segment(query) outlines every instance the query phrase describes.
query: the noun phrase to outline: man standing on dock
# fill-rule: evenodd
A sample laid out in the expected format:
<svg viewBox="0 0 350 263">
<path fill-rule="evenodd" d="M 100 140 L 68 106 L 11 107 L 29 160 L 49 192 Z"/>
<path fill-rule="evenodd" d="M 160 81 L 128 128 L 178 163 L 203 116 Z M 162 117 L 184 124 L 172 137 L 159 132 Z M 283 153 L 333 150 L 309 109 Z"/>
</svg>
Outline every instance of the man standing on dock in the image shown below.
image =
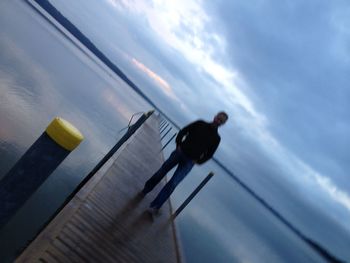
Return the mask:
<svg viewBox="0 0 350 263">
<path fill-rule="evenodd" d="M 142 193 L 145 195 L 154 189 L 154 188 L 170 170 L 177 165 L 177 168 L 172 177 L 162 189 L 154 200 L 150 204 L 149 212 L 153 215 L 158 214 L 160 208 L 169 197 L 176 187 L 185 177 L 191 170 L 195 164 L 202 164 L 211 158 L 216 150 L 220 142 L 220 137 L 218 133 L 218 127 L 224 124 L 228 120 L 228 115 L 224 112 L 219 112 L 210 123 L 200 120 L 194 122 L 180 130 L 176 138 L 176 149 L 171 153 L 170 157 L 166 160 L 158 171 L 146 182 Z"/>
</svg>

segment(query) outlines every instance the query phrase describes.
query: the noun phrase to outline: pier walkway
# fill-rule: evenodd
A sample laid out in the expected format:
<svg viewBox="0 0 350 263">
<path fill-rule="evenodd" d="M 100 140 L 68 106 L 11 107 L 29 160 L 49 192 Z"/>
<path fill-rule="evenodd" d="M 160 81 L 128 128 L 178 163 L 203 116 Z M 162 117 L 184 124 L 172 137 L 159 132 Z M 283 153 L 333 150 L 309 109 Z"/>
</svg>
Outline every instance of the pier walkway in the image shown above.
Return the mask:
<svg viewBox="0 0 350 263">
<path fill-rule="evenodd" d="M 155 197 L 161 186 L 144 198 L 139 195 L 139 191 L 143 188 L 144 183 L 160 166 L 163 160 L 163 155 L 161 147 L 158 116 L 152 115 L 129 139 L 74 197 L 68 204 L 15 261 L 19 263 L 26 262 L 101 262 L 105 263 L 110 262 L 171 263 L 180 262 L 180 255 L 177 243 L 175 227 L 170 217 L 172 212 L 169 201 L 163 206 L 161 215 L 153 220 L 146 210 L 151 200 Z"/>
</svg>

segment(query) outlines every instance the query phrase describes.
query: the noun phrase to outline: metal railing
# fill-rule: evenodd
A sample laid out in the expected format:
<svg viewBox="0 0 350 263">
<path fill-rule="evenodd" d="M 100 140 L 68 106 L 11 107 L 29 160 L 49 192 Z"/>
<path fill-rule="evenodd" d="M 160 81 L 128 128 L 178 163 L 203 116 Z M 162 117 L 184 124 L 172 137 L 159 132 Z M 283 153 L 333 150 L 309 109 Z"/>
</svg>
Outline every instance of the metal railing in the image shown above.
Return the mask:
<svg viewBox="0 0 350 263">
<path fill-rule="evenodd" d="M 142 125 L 154 112 L 154 110 L 147 112 L 141 112 L 144 114 L 132 125 L 130 125 L 131 121 L 129 122 L 128 129 L 126 132 L 119 140 L 103 158 L 97 164 L 89 173 L 76 187 L 65 200 L 61 205 L 49 219 L 41 228 L 38 234 L 55 218 L 58 214 L 73 198 L 82 188 L 95 174 L 113 155 L 117 151 Z M 139 113 L 137 113 L 132 116 L 134 116 Z"/>
</svg>

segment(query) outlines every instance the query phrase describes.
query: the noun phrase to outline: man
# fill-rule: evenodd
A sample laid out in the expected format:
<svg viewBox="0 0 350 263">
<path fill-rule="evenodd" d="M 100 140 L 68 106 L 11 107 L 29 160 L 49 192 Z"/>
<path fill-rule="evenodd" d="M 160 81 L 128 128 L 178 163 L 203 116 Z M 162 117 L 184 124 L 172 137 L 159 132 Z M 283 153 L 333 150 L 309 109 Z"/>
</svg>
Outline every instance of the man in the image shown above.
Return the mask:
<svg viewBox="0 0 350 263">
<path fill-rule="evenodd" d="M 216 150 L 220 142 L 220 137 L 218 133 L 218 127 L 224 124 L 228 120 L 228 115 L 224 112 L 219 112 L 214 118 L 212 122 L 208 123 L 201 120 L 196 121 L 192 123 L 180 130 L 176 138 L 176 149 L 171 153 L 170 157 L 166 160 L 158 171 L 146 182 L 142 193 L 145 195 L 154 189 L 154 188 L 171 169 L 178 165 L 172 177 L 162 189 L 154 200 L 150 204 L 149 212 L 153 215 L 158 214 L 160 208 L 169 197 L 176 187 L 185 177 L 191 170 L 195 164 L 202 164 L 211 158 Z"/>
</svg>

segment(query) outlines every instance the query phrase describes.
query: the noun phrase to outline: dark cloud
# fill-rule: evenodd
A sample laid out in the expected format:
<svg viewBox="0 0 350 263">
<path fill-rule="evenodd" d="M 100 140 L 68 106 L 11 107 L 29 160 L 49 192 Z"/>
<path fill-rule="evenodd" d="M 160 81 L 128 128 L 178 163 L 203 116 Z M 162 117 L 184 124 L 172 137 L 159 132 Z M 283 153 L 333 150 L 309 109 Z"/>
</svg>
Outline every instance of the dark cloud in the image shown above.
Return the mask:
<svg viewBox="0 0 350 263">
<path fill-rule="evenodd" d="M 350 81 L 349 64 L 346 60 L 339 60 L 334 51 L 335 46 L 334 39 L 339 39 L 336 23 L 345 21 L 334 21 L 336 11 L 349 6 L 345 1 L 338 1 L 336 5 L 328 1 L 278 1 L 219 1 L 208 4 L 207 9 L 217 26 L 227 38 L 228 47 L 226 51 L 234 68 L 240 73 L 251 89 L 252 97 L 258 110 L 264 112 L 270 120 L 270 130 L 283 144 L 316 169 L 335 179 L 342 185 L 346 184 L 349 190 L 350 185 L 346 179 L 346 173 L 350 168 L 349 156 L 346 152 L 350 145 L 349 135 L 350 127 L 348 119 L 350 111 L 350 90 L 347 85 Z M 350 41 L 350 35 L 344 35 L 345 41 Z"/>
<path fill-rule="evenodd" d="M 131 16 L 126 12 L 117 12 L 117 10 L 113 10 L 114 15 L 118 22 L 127 27 L 129 33 L 132 39 L 121 38 L 122 45 L 129 55 L 134 57 L 142 63 L 143 63 L 153 71 L 164 73 L 165 72 L 172 76 L 176 76 L 176 79 L 181 81 L 189 86 L 195 86 L 198 81 L 194 76 L 194 69 L 190 67 L 188 61 L 184 58 L 182 54 L 172 48 L 161 41 L 154 31 L 152 31 L 148 22 L 143 16 Z M 115 56 L 114 51 L 111 51 L 111 57 Z M 138 44 L 135 50 L 134 43 Z"/>
<path fill-rule="evenodd" d="M 287 149 L 290 149 L 314 168 L 323 172 L 332 177 L 338 185 L 346 186 L 345 174 L 350 164 L 347 153 L 349 144 L 347 135 L 349 131 L 349 92 L 346 87 L 350 80 L 346 72 L 349 67 L 347 60 L 341 59 L 335 55 L 333 38 L 337 38 L 337 44 L 343 43 L 336 31 L 333 16 L 334 6 L 325 1 L 273 1 L 245 1 L 206 1 L 206 9 L 211 19 L 201 37 L 210 48 L 216 61 L 237 71 L 247 85 L 247 96 L 252 100 L 258 112 L 266 115 L 269 121 L 269 129 Z M 129 14 L 127 9 L 119 12 L 107 6 L 95 3 L 101 8 L 99 15 L 94 10 L 94 5 L 88 6 L 99 19 L 95 21 L 83 19 L 81 22 L 97 43 L 151 98 L 181 125 L 185 125 L 190 116 L 184 116 L 177 105 L 158 90 L 152 81 L 135 70 L 130 61 L 122 57 L 123 53 L 116 54 L 115 47 L 144 64 L 168 82 L 193 111 L 203 116 L 212 109 L 224 105 L 225 98 L 216 96 L 220 86 L 210 74 L 200 71 L 180 53 L 165 43 L 152 31 L 148 22 L 142 15 Z M 274 160 L 275 156 L 270 156 L 263 147 L 250 137 L 245 135 L 249 127 L 235 127 L 235 116 L 231 116 L 230 122 L 223 130 L 223 140 L 217 156 L 251 187 L 296 225 L 321 240 L 327 240 L 329 231 L 334 231 L 331 242 L 336 234 L 343 230 L 326 216 L 311 205 L 305 195 L 299 195 L 297 187 L 286 180 L 286 173 L 281 166 L 281 160 Z M 194 230 L 185 237 L 186 244 L 192 243 L 197 237 L 210 240 L 214 243 L 212 250 L 204 254 L 206 258 L 216 257 L 213 250 L 221 251 L 223 260 L 231 255 L 220 246 L 220 241 L 198 229 L 190 228 Z M 246 221 L 252 229 L 262 237 L 269 237 L 269 232 L 275 225 L 266 226 L 249 214 Z M 233 202 L 230 190 L 225 193 L 210 191 L 211 200 L 219 200 L 225 208 L 230 208 Z M 182 37 L 193 36 L 197 33 L 183 23 L 175 34 Z M 226 38 L 226 51 L 212 34 L 217 32 Z M 224 213 L 215 208 L 208 208 L 208 213 L 217 213 L 220 218 Z M 240 214 L 246 206 L 246 199 L 240 199 L 243 208 L 231 212 Z M 278 247 L 278 237 L 271 237 L 271 245 Z M 348 240 L 348 232 L 344 231 L 341 241 Z M 325 226 L 330 229 L 325 236 L 321 231 Z M 308 229 L 315 221 L 319 221 L 318 226 Z M 228 221 L 235 216 L 224 214 Z M 195 222 L 188 222 L 191 227 L 195 226 Z M 220 187 L 226 183 L 221 180 Z"/>
</svg>

